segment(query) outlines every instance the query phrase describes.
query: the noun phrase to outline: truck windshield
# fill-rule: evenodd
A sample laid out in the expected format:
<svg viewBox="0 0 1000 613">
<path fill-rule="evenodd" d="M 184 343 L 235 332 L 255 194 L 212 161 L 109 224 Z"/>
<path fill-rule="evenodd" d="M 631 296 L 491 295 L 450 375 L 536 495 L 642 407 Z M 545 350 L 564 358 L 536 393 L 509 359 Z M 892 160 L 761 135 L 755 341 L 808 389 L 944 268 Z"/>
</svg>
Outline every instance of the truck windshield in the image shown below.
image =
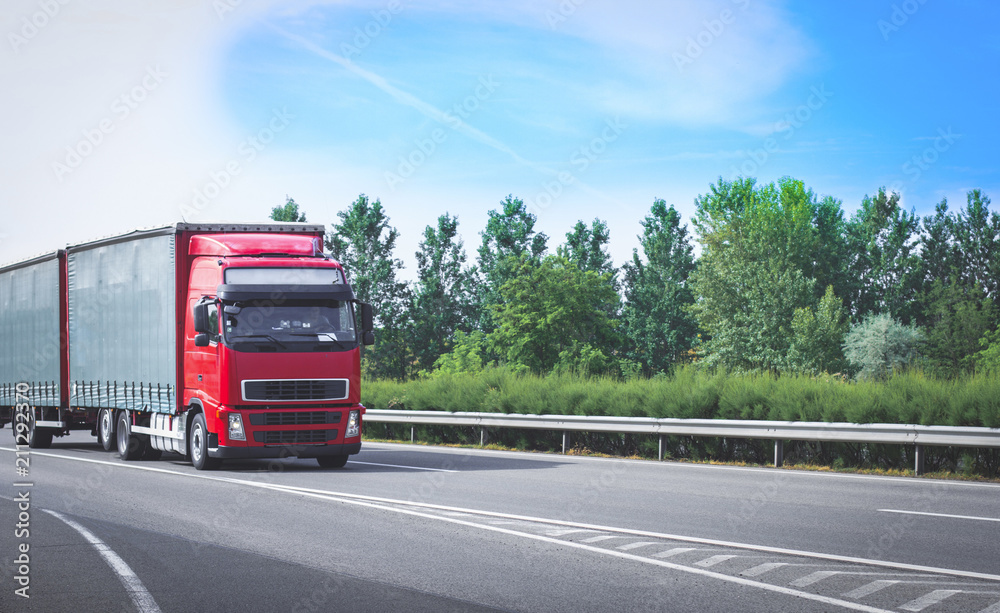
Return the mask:
<svg viewBox="0 0 1000 613">
<path fill-rule="evenodd" d="M 256 352 L 264 351 L 293 352 L 328 351 L 343 351 L 357 347 L 353 309 L 348 301 L 284 300 L 279 305 L 270 300 L 224 303 L 223 315 L 224 323 L 223 330 L 226 342 L 236 350 Z"/>
</svg>

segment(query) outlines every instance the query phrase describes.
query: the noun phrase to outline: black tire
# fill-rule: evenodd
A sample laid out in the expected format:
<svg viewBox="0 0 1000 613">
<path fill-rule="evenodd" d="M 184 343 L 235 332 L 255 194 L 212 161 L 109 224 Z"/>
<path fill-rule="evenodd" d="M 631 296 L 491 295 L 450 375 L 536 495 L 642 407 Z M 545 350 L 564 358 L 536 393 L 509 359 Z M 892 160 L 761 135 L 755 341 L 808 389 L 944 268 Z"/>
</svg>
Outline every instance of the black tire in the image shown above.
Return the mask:
<svg viewBox="0 0 1000 613">
<path fill-rule="evenodd" d="M 205 419 L 202 413 L 197 413 L 193 419 L 190 431 L 189 440 L 189 453 L 192 464 L 197 470 L 213 470 L 217 468 L 221 465 L 221 460 L 217 458 L 211 458 L 208 454 L 208 433 Z"/>
<path fill-rule="evenodd" d="M 345 466 L 349 457 L 348 455 L 333 455 L 331 456 L 319 456 L 316 458 L 319 465 L 324 468 L 341 468 Z"/>
<path fill-rule="evenodd" d="M 49 429 L 38 428 L 35 422 L 34 409 L 29 409 L 27 413 L 29 417 L 26 423 L 28 427 L 27 440 L 29 448 L 36 449 L 45 449 L 50 448 L 53 437 L 53 431 Z M 12 427 L 16 442 L 23 445 L 23 437 L 18 436 L 16 424 L 16 419 Z"/>
<path fill-rule="evenodd" d="M 116 435 L 119 456 L 126 461 L 131 461 L 140 459 L 145 451 L 146 446 L 146 442 L 136 434 L 132 434 L 127 412 L 123 411 L 119 413 L 117 424 Z"/>
<path fill-rule="evenodd" d="M 112 451 L 116 447 L 115 426 L 114 411 L 108 408 L 100 409 L 98 414 L 97 433 L 99 443 L 105 451 Z"/>
</svg>

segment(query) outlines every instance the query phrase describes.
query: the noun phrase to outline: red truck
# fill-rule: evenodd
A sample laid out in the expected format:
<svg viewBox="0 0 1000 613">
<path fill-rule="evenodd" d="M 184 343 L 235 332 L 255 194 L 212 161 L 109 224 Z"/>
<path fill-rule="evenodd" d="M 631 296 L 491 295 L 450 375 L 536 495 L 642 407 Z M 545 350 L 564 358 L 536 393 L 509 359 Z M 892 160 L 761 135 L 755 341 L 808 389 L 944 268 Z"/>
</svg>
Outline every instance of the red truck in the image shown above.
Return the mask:
<svg viewBox="0 0 1000 613">
<path fill-rule="evenodd" d="M 176 224 L 88 242 L 0 268 L 0 400 L 18 443 L 40 448 L 72 430 L 90 429 L 106 451 L 115 448 L 124 460 L 157 459 L 164 450 L 188 456 L 196 469 L 216 469 L 224 459 L 287 457 L 316 458 L 321 467 L 339 467 L 360 450 L 363 407 L 360 403 L 360 346 L 374 343 L 371 306 L 358 301 L 341 265 L 322 252 L 323 225 L 276 223 L 262 224 Z"/>
</svg>

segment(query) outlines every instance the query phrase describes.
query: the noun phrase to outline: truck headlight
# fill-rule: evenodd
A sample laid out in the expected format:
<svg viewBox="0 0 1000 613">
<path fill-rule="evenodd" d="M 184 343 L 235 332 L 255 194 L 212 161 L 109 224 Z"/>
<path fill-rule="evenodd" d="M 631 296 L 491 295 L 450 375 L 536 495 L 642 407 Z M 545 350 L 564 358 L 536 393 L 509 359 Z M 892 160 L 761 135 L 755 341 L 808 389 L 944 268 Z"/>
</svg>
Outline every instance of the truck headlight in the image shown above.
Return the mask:
<svg viewBox="0 0 1000 613">
<path fill-rule="evenodd" d="M 351 410 L 349 414 L 348 422 L 345 435 L 345 438 L 355 437 L 360 435 L 360 411 L 356 410 Z"/>
<path fill-rule="evenodd" d="M 238 413 L 229 413 L 228 420 L 228 438 L 231 440 L 236 440 L 245 441 L 246 438 L 241 415 Z"/>
</svg>

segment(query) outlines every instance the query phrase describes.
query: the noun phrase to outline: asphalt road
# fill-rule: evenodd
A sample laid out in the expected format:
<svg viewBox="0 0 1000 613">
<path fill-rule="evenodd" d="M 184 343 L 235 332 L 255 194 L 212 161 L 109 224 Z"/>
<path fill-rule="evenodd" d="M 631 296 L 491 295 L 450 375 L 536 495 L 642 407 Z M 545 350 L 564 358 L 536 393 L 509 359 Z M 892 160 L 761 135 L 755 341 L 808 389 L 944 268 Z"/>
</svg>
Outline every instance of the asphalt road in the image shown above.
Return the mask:
<svg viewBox="0 0 1000 613">
<path fill-rule="evenodd" d="M 56 440 L 50 450 L 31 450 L 27 475 L 21 475 L 8 430 L 0 441 L 3 480 L 0 490 L 0 611 L 241 611 L 927 611 L 1000 612 L 1000 485 L 985 484 L 395 445 L 369 444 L 343 469 L 322 469 L 308 460 L 230 462 L 221 471 L 199 472 L 175 454 L 154 462 L 122 462 L 83 432 Z"/>
</svg>

